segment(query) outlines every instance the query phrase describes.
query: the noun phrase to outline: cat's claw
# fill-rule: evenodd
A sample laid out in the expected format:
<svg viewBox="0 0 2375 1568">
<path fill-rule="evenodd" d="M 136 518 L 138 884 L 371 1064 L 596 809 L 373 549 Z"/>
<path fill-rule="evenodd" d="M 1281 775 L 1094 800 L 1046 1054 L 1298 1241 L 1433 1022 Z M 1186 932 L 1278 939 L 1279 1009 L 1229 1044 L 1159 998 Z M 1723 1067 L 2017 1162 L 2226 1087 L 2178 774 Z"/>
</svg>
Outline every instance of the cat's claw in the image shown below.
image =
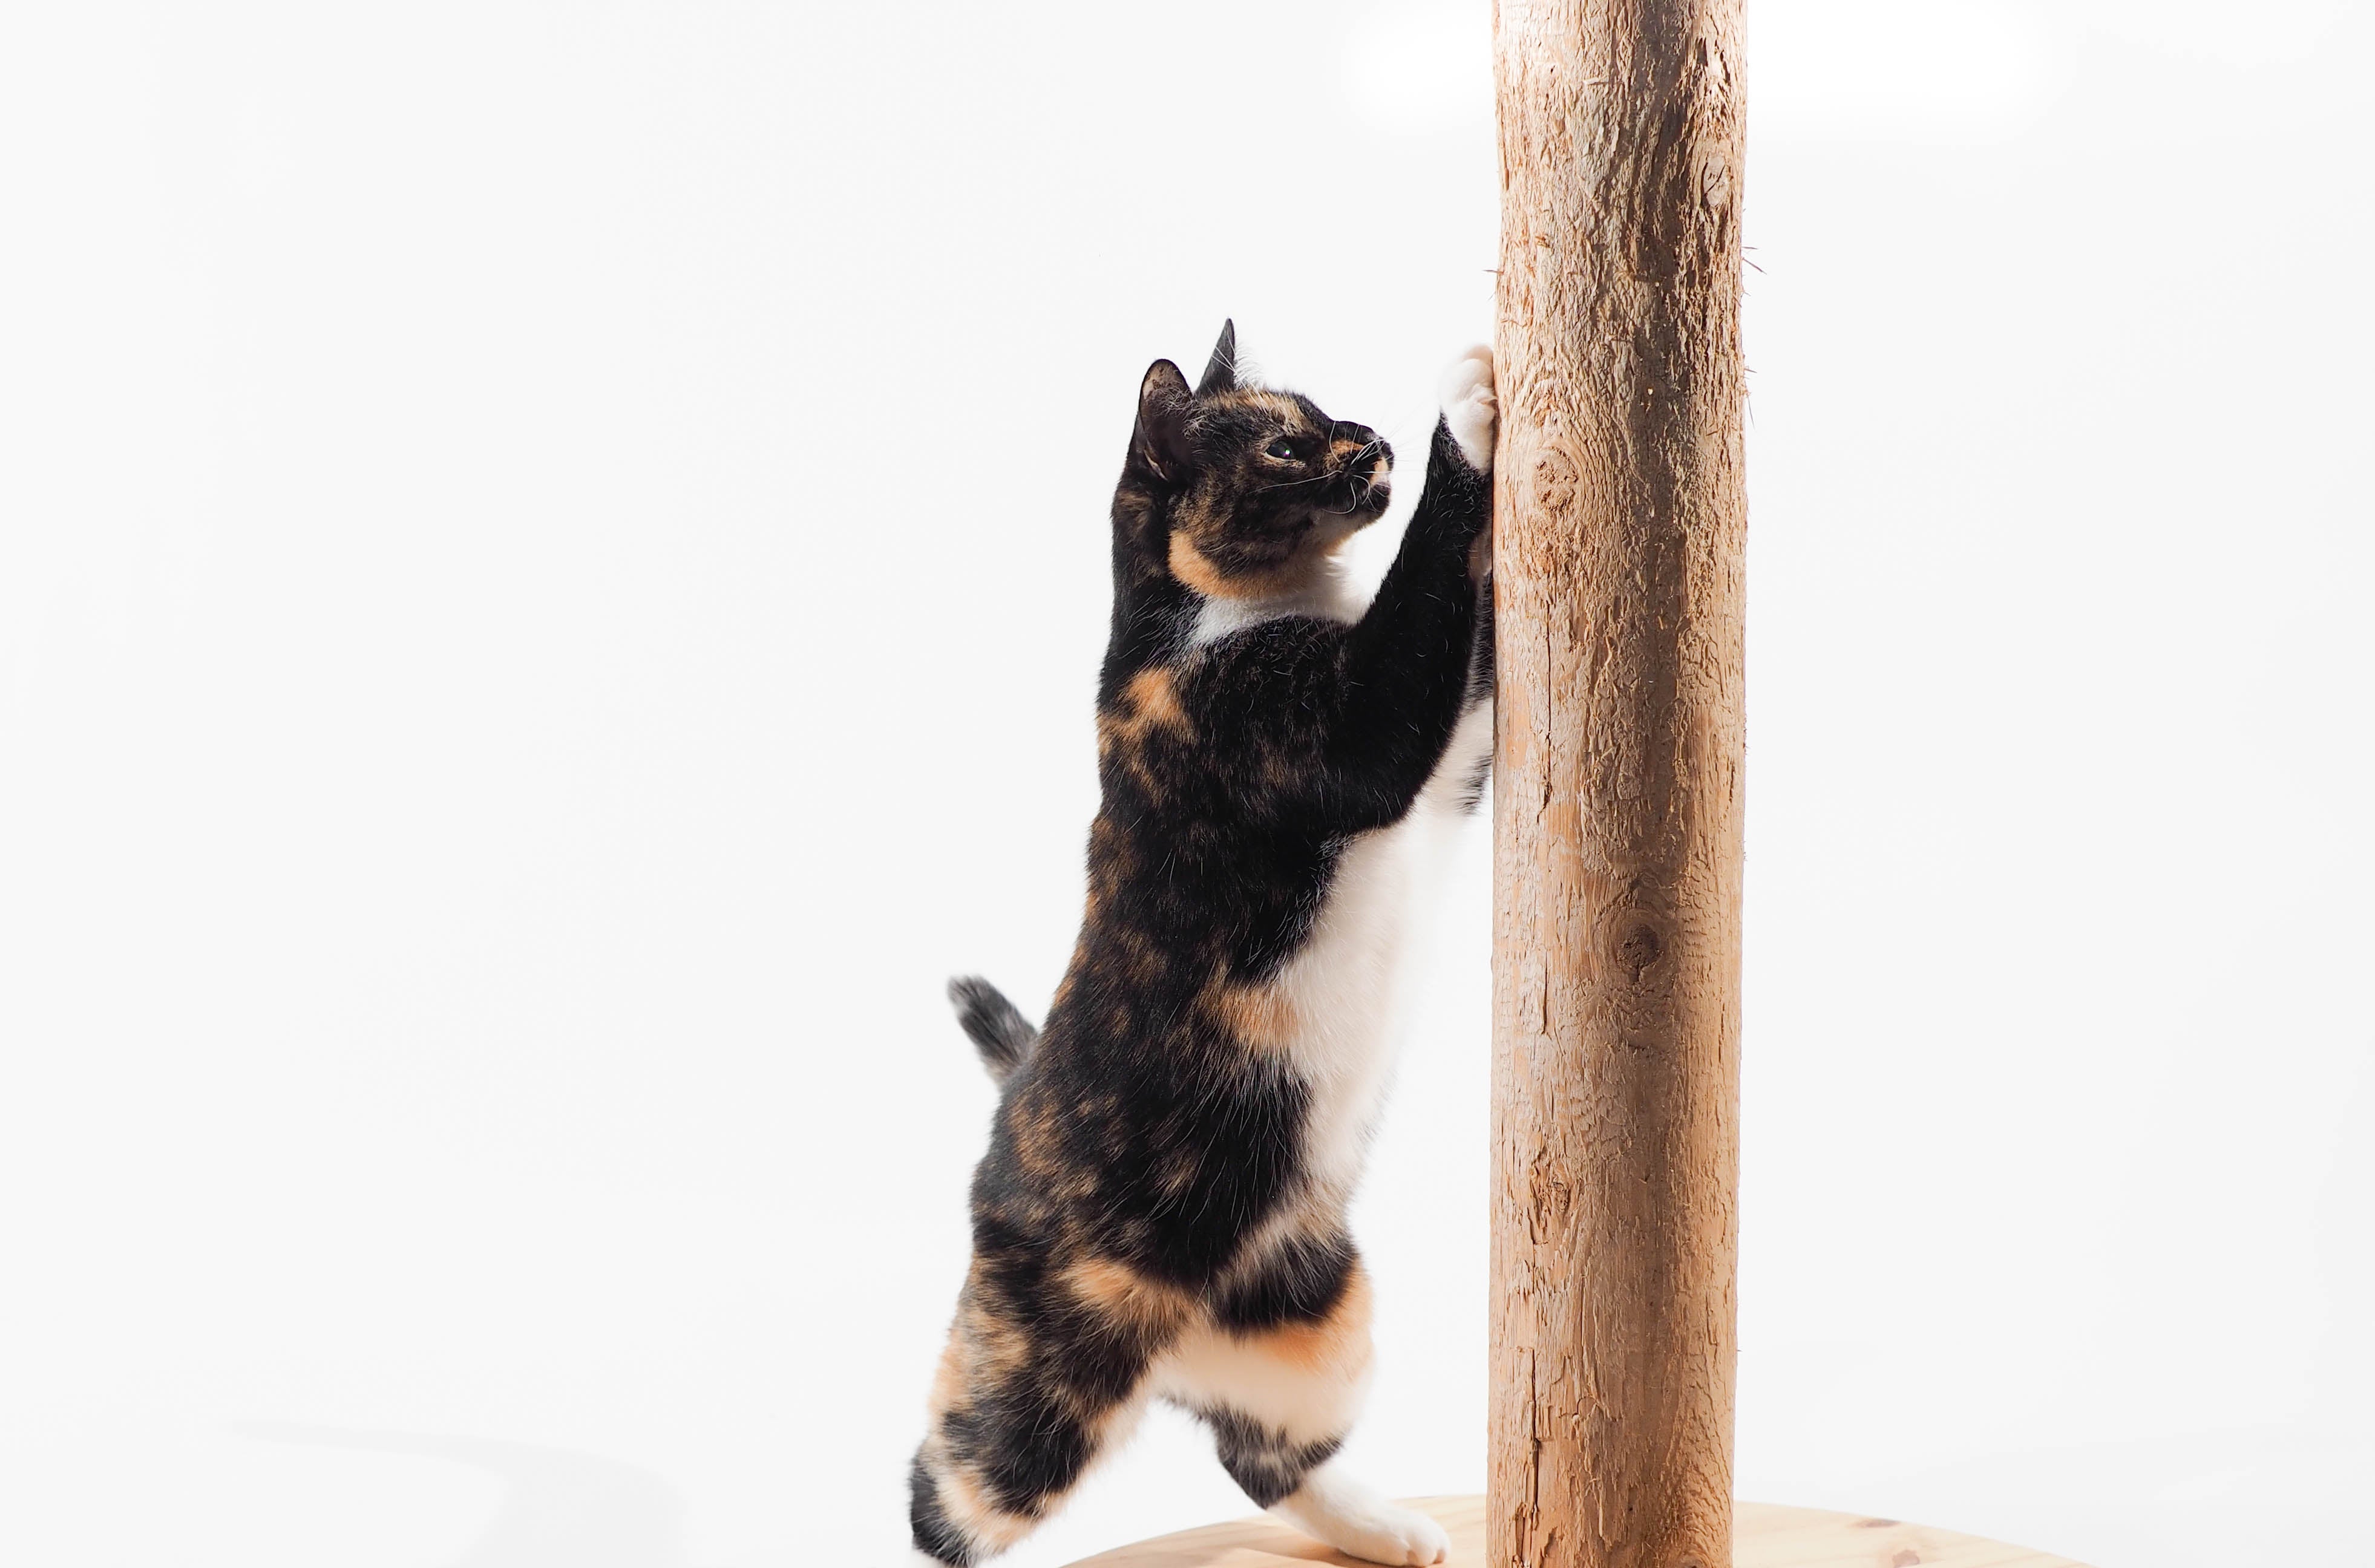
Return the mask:
<svg viewBox="0 0 2375 1568">
<path fill-rule="evenodd" d="M 1497 428 L 1497 400 L 1493 353 L 1489 347 L 1480 345 L 1468 350 L 1447 370 L 1441 382 L 1441 405 L 1447 424 L 1464 458 L 1480 473 L 1490 473 Z"/>
</svg>

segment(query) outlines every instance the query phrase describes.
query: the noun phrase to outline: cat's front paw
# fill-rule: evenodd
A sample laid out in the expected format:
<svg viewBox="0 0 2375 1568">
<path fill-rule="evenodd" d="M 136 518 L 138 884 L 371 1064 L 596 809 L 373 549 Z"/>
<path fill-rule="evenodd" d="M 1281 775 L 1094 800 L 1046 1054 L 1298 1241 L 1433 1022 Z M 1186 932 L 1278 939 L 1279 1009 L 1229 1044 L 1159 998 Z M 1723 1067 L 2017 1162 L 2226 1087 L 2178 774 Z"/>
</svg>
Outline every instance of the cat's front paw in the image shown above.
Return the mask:
<svg viewBox="0 0 2375 1568">
<path fill-rule="evenodd" d="M 1497 402 L 1492 349 L 1481 345 L 1468 350 L 1445 371 L 1441 385 L 1441 406 L 1447 425 L 1464 459 L 1480 473 L 1490 473 L 1497 428 Z"/>
</svg>

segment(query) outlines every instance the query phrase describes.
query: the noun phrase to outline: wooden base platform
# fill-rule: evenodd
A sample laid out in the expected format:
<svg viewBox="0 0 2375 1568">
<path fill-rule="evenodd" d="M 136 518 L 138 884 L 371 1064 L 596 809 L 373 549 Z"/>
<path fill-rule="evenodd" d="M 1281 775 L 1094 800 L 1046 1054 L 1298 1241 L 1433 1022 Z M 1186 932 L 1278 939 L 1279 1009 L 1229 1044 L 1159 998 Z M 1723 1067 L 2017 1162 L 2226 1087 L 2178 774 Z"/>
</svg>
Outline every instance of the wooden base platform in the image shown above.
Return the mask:
<svg viewBox="0 0 2375 1568">
<path fill-rule="evenodd" d="M 2084 1568 L 2069 1559 L 1895 1520 L 1744 1502 L 1736 1505 L 1734 1568 Z M 1358 1562 L 1264 1517 L 1174 1534 L 1104 1553 L 1074 1564 L 1072 1568 L 1277 1568 L 1294 1563 L 1329 1563 L 1359 1568 Z M 1445 1568 L 1483 1568 L 1484 1503 L 1481 1496 L 1413 1499 L 1406 1503 L 1442 1522 L 1451 1538 L 1452 1551 Z"/>
</svg>

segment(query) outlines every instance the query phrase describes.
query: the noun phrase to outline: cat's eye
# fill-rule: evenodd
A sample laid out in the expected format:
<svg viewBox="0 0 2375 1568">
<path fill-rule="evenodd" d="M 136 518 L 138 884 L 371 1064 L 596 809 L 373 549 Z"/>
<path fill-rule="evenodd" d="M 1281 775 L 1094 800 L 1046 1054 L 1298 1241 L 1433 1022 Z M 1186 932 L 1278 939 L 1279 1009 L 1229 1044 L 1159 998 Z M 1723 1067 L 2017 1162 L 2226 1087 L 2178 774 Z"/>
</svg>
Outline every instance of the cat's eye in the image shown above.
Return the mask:
<svg viewBox="0 0 2375 1568">
<path fill-rule="evenodd" d="M 1272 441 L 1265 449 L 1264 454 L 1272 459 L 1283 461 L 1294 461 L 1297 454 L 1292 442 L 1284 438 Z"/>
</svg>

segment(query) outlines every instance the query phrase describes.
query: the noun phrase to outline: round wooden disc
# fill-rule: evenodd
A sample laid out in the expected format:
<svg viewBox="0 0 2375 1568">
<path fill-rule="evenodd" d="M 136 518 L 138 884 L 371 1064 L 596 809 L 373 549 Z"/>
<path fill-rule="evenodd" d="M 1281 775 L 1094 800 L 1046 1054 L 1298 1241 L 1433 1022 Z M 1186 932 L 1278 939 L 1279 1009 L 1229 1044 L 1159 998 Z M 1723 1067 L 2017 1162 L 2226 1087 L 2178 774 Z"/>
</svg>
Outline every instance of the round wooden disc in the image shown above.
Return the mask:
<svg viewBox="0 0 2375 1568">
<path fill-rule="evenodd" d="M 1733 1568 L 2084 1568 L 2065 1558 L 1896 1520 L 1744 1502 L 1736 1505 Z M 1359 1568 L 1359 1562 L 1265 1517 L 1176 1533 L 1104 1553 L 1074 1564 L 1072 1568 L 1279 1568 L 1282 1564 L 1319 1562 Z M 1406 1503 L 1443 1523 L 1453 1542 L 1447 1568 L 1483 1568 L 1484 1499 L 1469 1496 L 1410 1499 Z"/>
</svg>

